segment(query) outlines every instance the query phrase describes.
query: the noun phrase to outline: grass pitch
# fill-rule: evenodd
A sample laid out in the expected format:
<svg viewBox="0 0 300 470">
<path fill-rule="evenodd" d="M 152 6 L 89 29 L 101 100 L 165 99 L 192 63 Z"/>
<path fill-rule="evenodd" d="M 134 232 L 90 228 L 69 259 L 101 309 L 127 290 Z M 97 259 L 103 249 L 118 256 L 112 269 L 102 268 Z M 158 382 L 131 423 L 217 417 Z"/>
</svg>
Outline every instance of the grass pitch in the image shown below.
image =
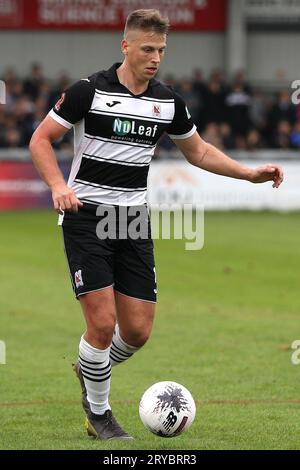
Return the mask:
<svg viewBox="0 0 300 470">
<path fill-rule="evenodd" d="M 202 251 L 184 251 L 184 241 L 156 241 L 156 261 L 159 286 L 159 298 L 156 320 L 151 340 L 133 359 L 113 369 L 111 403 L 117 419 L 137 439 L 128 443 L 95 441 L 88 438 L 83 427 L 83 414 L 80 404 L 80 389 L 70 364 L 76 359 L 79 339 L 84 327 L 79 304 L 73 297 L 55 213 L 50 212 L 1 213 L 0 250 L 0 340 L 6 341 L 7 365 L 0 365 L 0 449 L 7 449 L 300 449 L 299 434 L 300 430 L 299 417 L 300 406 L 299 385 L 300 367 L 291 364 L 291 343 L 300 337 L 299 324 L 300 298 L 299 294 L 300 228 L 300 214 L 251 213 L 207 213 L 205 217 L 205 245 Z M 162 380 L 174 380 L 186 386 L 197 400 L 197 417 L 190 430 L 177 438 L 165 439 L 154 436 L 143 427 L 138 415 L 138 402 L 144 390 L 153 383 Z"/>
</svg>

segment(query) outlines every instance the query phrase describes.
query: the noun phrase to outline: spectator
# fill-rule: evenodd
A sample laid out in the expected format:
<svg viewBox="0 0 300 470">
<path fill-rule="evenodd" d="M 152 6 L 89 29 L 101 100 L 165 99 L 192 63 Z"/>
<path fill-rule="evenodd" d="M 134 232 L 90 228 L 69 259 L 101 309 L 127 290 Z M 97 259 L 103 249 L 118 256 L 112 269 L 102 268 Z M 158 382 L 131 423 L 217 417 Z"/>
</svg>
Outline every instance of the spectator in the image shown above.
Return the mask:
<svg viewBox="0 0 300 470">
<path fill-rule="evenodd" d="M 223 144 L 218 124 L 212 122 L 207 125 L 202 135 L 203 139 L 207 142 L 221 149 L 223 148 Z"/>
<path fill-rule="evenodd" d="M 205 116 L 206 124 L 210 122 L 214 122 L 220 124 L 218 123 L 224 122 L 225 118 L 225 102 L 224 104 L 225 97 L 225 93 L 220 82 L 214 79 L 211 79 L 208 84 L 205 107 Z"/>
<path fill-rule="evenodd" d="M 42 68 L 40 64 L 38 63 L 33 63 L 31 66 L 31 71 L 30 75 L 24 82 L 24 91 L 26 95 L 27 95 L 34 101 L 37 99 L 40 93 L 40 89 L 43 84 L 45 80 L 43 76 Z"/>
<path fill-rule="evenodd" d="M 193 84 L 191 80 L 187 78 L 184 79 L 179 82 L 179 93 L 183 98 L 195 124 L 198 128 L 199 122 L 199 114 L 201 105 L 198 93 L 194 90 Z"/>
<path fill-rule="evenodd" d="M 63 92 L 71 85 L 71 80 L 67 73 L 66 72 L 62 72 L 57 82 L 54 86 L 52 90 L 50 90 L 50 92 L 48 100 L 48 108 L 51 109 L 56 103 L 60 97 Z"/>
<path fill-rule="evenodd" d="M 300 121 L 300 106 L 294 106 L 287 91 L 280 92 L 274 103 L 274 97 L 257 89 L 252 93 L 243 71 L 239 71 L 235 76 L 230 88 L 226 83 L 222 70 L 213 70 L 208 82 L 205 82 L 201 69 L 195 69 L 192 78 L 186 78 L 180 81 L 172 73 L 165 77 L 164 82 L 183 95 L 193 119 L 198 127 L 201 136 L 222 149 L 253 150 L 267 147 L 283 149 L 288 148 L 299 149 Z M 60 98 L 61 93 L 73 82 L 65 71 L 52 83 L 44 78 L 41 64 L 32 64 L 30 76 L 23 81 L 12 67 L 8 67 L 1 78 L 6 82 L 6 106 L 0 106 L 0 147 L 11 146 L 27 146 L 33 132 L 48 112 Z M 178 156 L 178 149 L 167 136 L 163 136 L 159 142 L 156 156 Z M 73 134 L 69 131 L 61 141 L 54 144 L 56 149 L 72 149 Z"/>
<path fill-rule="evenodd" d="M 281 120 L 283 121 L 279 121 L 274 135 L 273 134 L 273 139 L 272 144 L 273 148 L 284 149 L 290 149 L 291 147 L 290 136 L 292 127 L 288 120 Z"/>
<path fill-rule="evenodd" d="M 297 121 L 292 131 L 290 140 L 292 148 L 296 149 L 300 149 L 300 121 Z"/>
<path fill-rule="evenodd" d="M 252 96 L 252 91 L 250 85 L 247 83 L 246 78 L 245 71 L 243 70 L 238 70 L 235 75 L 233 79 L 233 88 L 237 87 L 239 88 L 248 95 Z"/>
<path fill-rule="evenodd" d="M 193 84 L 193 88 L 198 97 L 198 118 L 197 123 L 198 131 L 201 132 L 204 128 L 206 123 L 205 116 L 205 108 L 207 97 L 207 86 L 204 80 L 203 73 L 201 69 L 195 69 L 193 72 L 192 82 Z"/>
<path fill-rule="evenodd" d="M 4 135 L 4 147 L 9 148 L 13 148 L 22 147 L 22 138 L 21 134 L 17 128 L 9 128 L 11 129 L 7 129 Z"/>
<path fill-rule="evenodd" d="M 285 90 L 280 92 L 278 98 L 276 102 L 272 107 L 268 117 L 268 122 L 271 129 L 277 128 L 280 121 L 285 121 L 292 125 L 294 125 L 296 121 L 296 109 L 295 105 L 291 102 L 291 98 L 289 92 Z"/>
<path fill-rule="evenodd" d="M 247 150 L 247 145 L 246 138 L 244 136 L 240 135 L 236 135 L 235 138 L 235 149 L 238 150 L 242 151 Z"/>
<path fill-rule="evenodd" d="M 257 150 L 259 149 L 263 149 L 265 146 L 264 142 L 260 133 L 257 129 L 254 128 L 250 130 L 247 136 L 246 142 L 247 144 L 247 149 L 251 151 Z"/>
<path fill-rule="evenodd" d="M 252 98 L 250 104 L 249 113 L 250 119 L 252 123 L 255 127 L 256 128 L 262 131 L 265 129 L 266 125 L 266 111 L 267 107 L 266 98 L 262 92 L 256 89 L 253 93 Z"/>
<path fill-rule="evenodd" d="M 242 136 L 246 135 L 251 125 L 249 113 L 251 102 L 251 98 L 248 92 L 245 90 L 243 85 L 238 82 L 236 82 L 231 90 L 227 96 L 225 102 L 227 110 L 227 115 L 228 121 L 232 128 L 234 134 Z"/>
<path fill-rule="evenodd" d="M 222 143 L 222 148 L 227 150 L 234 149 L 235 147 L 235 141 L 234 136 L 233 136 L 231 127 L 228 123 L 224 122 L 219 126 L 220 135 Z"/>
</svg>

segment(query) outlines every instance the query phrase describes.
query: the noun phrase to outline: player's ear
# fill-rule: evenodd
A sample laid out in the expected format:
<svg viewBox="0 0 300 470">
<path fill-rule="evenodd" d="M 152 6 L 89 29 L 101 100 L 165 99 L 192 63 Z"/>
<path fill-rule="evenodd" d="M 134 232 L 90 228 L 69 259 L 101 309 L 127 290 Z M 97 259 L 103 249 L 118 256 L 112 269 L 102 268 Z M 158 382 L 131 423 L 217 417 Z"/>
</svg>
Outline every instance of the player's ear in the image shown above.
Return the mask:
<svg viewBox="0 0 300 470">
<path fill-rule="evenodd" d="M 126 56 L 128 52 L 128 43 L 126 39 L 124 39 L 126 38 L 122 39 L 121 44 L 121 49 L 122 53 Z"/>
</svg>

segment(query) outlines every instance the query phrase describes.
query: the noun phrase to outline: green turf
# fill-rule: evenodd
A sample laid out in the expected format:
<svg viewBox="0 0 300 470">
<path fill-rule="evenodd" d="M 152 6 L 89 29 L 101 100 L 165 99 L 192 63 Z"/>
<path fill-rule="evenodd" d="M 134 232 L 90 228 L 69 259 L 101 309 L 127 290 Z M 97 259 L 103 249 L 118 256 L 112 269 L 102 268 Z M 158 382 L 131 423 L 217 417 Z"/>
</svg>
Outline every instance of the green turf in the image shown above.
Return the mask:
<svg viewBox="0 0 300 470">
<path fill-rule="evenodd" d="M 250 213 L 207 213 L 205 219 L 205 245 L 202 251 L 184 251 L 183 241 L 156 241 L 156 260 L 159 285 L 159 300 L 156 320 L 151 340 L 132 360 L 113 369 L 111 403 L 118 420 L 137 438 L 131 443 L 94 441 L 85 436 L 79 386 L 70 365 L 76 359 L 79 338 L 84 327 L 79 305 L 73 298 L 55 214 L 49 212 L 1 213 L 0 250 L 0 338 L 7 343 L 7 365 L 0 365 L 0 449 L 300 449 L 299 432 L 299 415 L 300 407 L 299 382 L 300 366 L 291 365 L 291 343 L 300 337 L 299 324 L 300 298 L 299 294 L 300 228 L 300 214 Z M 191 391 L 197 401 L 197 417 L 191 429 L 185 434 L 173 439 L 158 438 L 145 430 L 138 417 L 138 402 L 144 390 L 153 383 L 162 380 L 173 380 L 183 384 Z"/>
</svg>

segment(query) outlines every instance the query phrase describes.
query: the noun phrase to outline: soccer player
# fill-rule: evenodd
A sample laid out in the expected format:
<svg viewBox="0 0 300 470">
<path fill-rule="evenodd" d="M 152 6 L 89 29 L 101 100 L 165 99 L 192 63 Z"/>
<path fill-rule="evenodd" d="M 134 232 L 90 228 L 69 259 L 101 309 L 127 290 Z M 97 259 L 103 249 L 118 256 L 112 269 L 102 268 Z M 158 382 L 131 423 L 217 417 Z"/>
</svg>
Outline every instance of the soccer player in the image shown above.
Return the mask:
<svg viewBox="0 0 300 470">
<path fill-rule="evenodd" d="M 282 168 L 272 163 L 253 169 L 243 166 L 201 139 L 182 98 L 171 89 L 155 79 L 165 52 L 169 22 L 156 10 L 136 10 L 128 16 L 121 45 L 124 61 L 113 65 L 109 70 L 101 71 L 79 81 L 69 88 L 33 134 L 30 145 L 33 161 L 41 176 L 51 189 L 54 207 L 60 214 L 67 258 L 74 291 L 81 305 L 87 326 L 79 345 L 79 360 L 75 367 L 82 386 L 83 404 L 86 414 L 86 427 L 89 434 L 101 439 L 131 439 L 115 420 L 109 402 L 111 369 L 134 355 L 149 338 L 155 313 L 156 285 L 153 251 L 147 210 L 144 218 L 148 237 L 130 237 L 129 230 L 126 236 L 108 237 L 99 235 L 96 224 L 107 215 L 103 211 L 99 214 L 98 209 L 114 209 L 117 223 L 121 225 L 120 209 L 146 208 L 147 171 L 158 140 L 164 132 L 168 133 L 191 164 L 214 173 L 255 183 L 272 182 L 277 189 L 283 180 Z M 65 182 L 57 164 L 52 143 L 74 127 L 74 158 L 68 182 Z M 126 229 L 132 217 L 128 217 Z"/>
</svg>

